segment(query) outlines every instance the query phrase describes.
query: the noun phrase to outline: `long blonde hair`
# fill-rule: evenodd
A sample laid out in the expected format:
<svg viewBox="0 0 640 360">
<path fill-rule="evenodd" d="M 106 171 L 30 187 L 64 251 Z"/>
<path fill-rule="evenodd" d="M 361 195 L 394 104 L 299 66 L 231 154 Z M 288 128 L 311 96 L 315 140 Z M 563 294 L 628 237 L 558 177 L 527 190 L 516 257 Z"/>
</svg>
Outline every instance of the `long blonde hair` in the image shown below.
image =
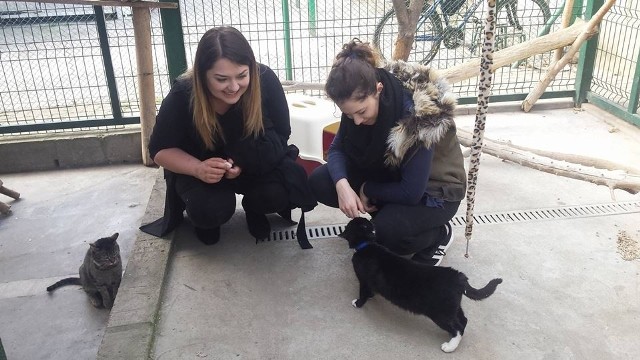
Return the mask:
<svg viewBox="0 0 640 360">
<path fill-rule="evenodd" d="M 241 65 L 248 65 L 250 82 L 246 91 L 242 96 L 240 101 L 243 117 L 244 136 L 251 136 L 256 137 L 264 131 L 260 85 L 259 69 L 253 52 L 246 38 L 236 29 L 232 27 L 218 27 L 208 30 L 202 37 L 197 48 L 193 67 L 183 75 L 192 79 L 192 85 L 191 106 L 193 110 L 193 120 L 196 129 L 207 149 L 214 149 L 218 141 L 224 141 L 224 135 L 219 124 L 207 84 L 206 73 L 219 59 L 224 58 Z"/>
</svg>

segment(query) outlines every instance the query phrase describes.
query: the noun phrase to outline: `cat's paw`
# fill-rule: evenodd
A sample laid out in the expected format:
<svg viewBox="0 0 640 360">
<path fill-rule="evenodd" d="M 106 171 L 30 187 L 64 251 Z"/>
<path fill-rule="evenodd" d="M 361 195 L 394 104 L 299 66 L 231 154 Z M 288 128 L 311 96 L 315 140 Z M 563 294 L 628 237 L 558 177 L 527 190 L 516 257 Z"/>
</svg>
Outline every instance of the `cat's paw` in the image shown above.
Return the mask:
<svg viewBox="0 0 640 360">
<path fill-rule="evenodd" d="M 100 298 L 93 297 L 89 297 L 89 299 L 92 305 L 97 308 L 101 308 L 103 304 Z"/>
<path fill-rule="evenodd" d="M 352 300 L 352 306 L 354 306 L 356 308 L 360 308 L 366 303 L 366 299 L 356 299 Z"/>
<path fill-rule="evenodd" d="M 452 352 L 456 350 L 462 338 L 462 335 L 458 332 L 459 333 L 448 342 L 443 343 L 441 346 L 441 350 L 444 352 L 448 353 Z"/>
</svg>

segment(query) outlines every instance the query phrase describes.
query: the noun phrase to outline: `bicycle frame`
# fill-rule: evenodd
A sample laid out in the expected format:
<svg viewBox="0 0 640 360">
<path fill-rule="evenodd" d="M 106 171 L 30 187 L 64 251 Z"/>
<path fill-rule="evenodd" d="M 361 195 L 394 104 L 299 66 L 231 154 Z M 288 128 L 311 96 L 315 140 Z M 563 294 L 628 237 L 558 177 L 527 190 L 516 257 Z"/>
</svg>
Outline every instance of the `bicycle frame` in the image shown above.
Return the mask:
<svg viewBox="0 0 640 360">
<path fill-rule="evenodd" d="M 428 8 L 425 13 L 423 11 L 416 27 L 418 29 L 423 26 L 425 21 L 428 19 L 436 12 L 437 6 L 440 6 L 440 14 L 444 20 L 445 27 L 450 27 L 450 17 L 442 8 L 442 4 L 444 0 L 435 0 Z M 461 30 L 467 23 L 475 11 L 481 4 L 482 0 L 476 0 L 466 11 L 462 20 L 456 27 L 457 30 Z M 443 33 L 436 36 L 428 35 L 416 35 L 413 41 L 440 41 L 444 39 Z"/>
</svg>

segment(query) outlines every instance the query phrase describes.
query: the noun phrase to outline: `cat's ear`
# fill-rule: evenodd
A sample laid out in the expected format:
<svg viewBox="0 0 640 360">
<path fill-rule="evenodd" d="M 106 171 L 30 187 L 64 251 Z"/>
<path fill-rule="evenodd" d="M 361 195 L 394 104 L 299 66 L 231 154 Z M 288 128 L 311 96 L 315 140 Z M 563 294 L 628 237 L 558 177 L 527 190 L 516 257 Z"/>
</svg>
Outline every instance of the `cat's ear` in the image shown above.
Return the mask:
<svg viewBox="0 0 640 360">
<path fill-rule="evenodd" d="M 110 235 L 110 239 L 114 240 L 114 241 L 118 238 L 119 234 L 120 233 L 115 232 L 117 233 L 114 233 L 111 237 Z"/>
</svg>

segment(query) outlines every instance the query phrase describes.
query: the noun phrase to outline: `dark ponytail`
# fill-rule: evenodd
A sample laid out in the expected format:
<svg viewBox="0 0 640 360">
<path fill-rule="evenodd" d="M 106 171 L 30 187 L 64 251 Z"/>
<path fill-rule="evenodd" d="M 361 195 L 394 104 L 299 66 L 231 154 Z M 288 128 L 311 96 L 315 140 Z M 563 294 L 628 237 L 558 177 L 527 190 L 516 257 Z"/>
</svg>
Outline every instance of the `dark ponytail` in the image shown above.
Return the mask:
<svg viewBox="0 0 640 360">
<path fill-rule="evenodd" d="M 341 51 L 337 55 L 325 85 L 325 91 L 328 97 L 336 103 L 340 104 L 349 99 L 362 100 L 376 92 L 376 85 L 378 81 L 375 68 L 377 67 L 379 57 L 367 43 L 363 43 L 357 38 L 344 45 Z"/>
</svg>

